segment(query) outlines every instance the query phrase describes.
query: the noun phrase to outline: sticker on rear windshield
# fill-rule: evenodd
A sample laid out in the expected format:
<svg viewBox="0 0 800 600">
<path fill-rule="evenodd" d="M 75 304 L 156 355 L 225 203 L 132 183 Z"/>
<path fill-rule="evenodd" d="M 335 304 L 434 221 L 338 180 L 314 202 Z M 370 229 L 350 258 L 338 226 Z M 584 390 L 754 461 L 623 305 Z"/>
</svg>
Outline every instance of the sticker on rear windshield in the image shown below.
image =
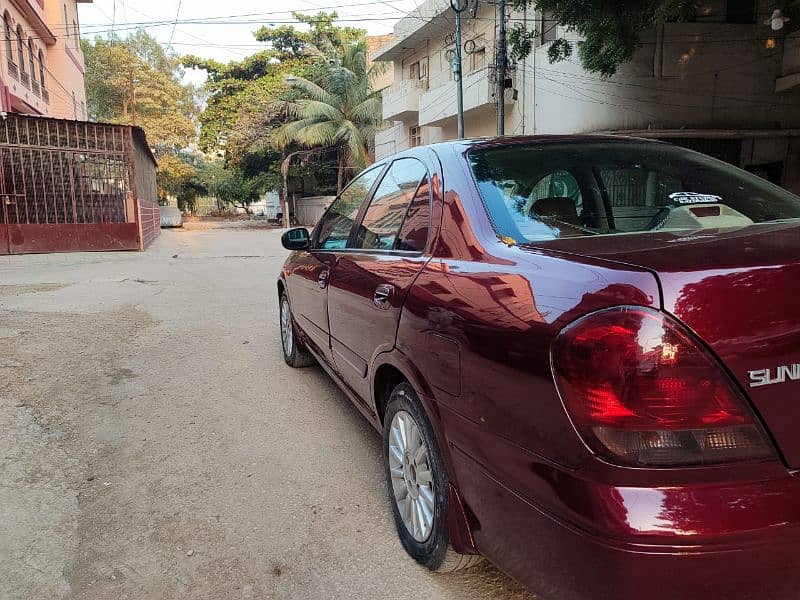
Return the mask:
<svg viewBox="0 0 800 600">
<path fill-rule="evenodd" d="M 718 203 L 722 202 L 722 198 L 716 195 L 688 192 L 677 192 L 669 195 L 670 200 L 677 205 L 686 205 L 712 203 Z"/>
</svg>

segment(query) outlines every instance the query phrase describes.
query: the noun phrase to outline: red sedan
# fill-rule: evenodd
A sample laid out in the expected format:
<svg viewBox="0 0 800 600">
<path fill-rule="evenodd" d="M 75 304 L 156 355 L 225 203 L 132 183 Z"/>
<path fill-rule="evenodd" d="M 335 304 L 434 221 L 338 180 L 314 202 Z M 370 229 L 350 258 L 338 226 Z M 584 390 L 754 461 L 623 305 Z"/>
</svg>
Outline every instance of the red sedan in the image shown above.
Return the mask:
<svg viewBox="0 0 800 600">
<path fill-rule="evenodd" d="M 287 364 L 298 368 L 318 361 L 382 435 L 388 492 L 400 540 L 412 558 L 435 571 L 469 566 L 482 555 L 547 599 L 799 598 L 800 585 L 800 198 L 730 165 L 672 145 L 627 138 L 585 136 L 459 141 L 412 149 L 375 164 L 356 177 L 329 208 L 312 233 L 298 228 L 284 233 L 283 245 L 292 251 L 278 281 L 283 349 Z"/>
</svg>

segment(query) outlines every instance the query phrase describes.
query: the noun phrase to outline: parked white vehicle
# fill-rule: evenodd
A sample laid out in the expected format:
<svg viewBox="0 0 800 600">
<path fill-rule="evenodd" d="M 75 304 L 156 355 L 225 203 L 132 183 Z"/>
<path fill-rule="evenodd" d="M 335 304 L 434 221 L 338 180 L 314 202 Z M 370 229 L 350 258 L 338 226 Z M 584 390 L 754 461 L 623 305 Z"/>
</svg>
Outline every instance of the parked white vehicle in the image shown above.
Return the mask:
<svg viewBox="0 0 800 600">
<path fill-rule="evenodd" d="M 183 223 L 182 214 L 178 208 L 166 206 L 160 206 L 160 225 L 162 228 L 167 227 L 182 227 Z"/>
</svg>

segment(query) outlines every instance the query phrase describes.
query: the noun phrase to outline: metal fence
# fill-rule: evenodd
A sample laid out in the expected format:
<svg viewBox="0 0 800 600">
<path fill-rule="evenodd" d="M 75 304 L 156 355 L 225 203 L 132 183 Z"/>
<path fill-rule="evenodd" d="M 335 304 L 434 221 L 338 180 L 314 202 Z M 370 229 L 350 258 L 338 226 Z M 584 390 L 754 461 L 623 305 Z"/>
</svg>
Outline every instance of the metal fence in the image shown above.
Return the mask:
<svg viewBox="0 0 800 600">
<path fill-rule="evenodd" d="M 0 194 L 5 199 L 7 224 L 70 224 L 131 222 L 135 220 L 126 198 L 130 192 L 136 197 L 156 201 L 155 163 L 144 139 L 132 127 L 26 116 L 10 114 L 0 121 Z"/>
<path fill-rule="evenodd" d="M 95 123 L 13 114 L 7 114 L 0 121 L 0 254 L 35 251 L 96 250 L 141 247 L 139 201 L 157 202 L 156 163 L 141 128 L 120 125 Z"/>
</svg>

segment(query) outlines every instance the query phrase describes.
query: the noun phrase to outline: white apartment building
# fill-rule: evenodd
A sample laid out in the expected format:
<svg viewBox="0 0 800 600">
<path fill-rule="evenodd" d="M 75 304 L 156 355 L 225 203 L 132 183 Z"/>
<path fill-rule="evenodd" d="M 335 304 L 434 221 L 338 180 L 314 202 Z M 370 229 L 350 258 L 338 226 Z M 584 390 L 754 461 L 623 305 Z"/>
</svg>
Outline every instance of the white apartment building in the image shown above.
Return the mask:
<svg viewBox="0 0 800 600">
<path fill-rule="evenodd" d="M 506 135 L 619 132 L 672 141 L 741 166 L 800 193 L 800 31 L 785 30 L 774 32 L 764 22 L 775 8 L 769 0 L 702 0 L 694 22 L 669 23 L 643 36 L 641 50 L 611 78 L 606 79 L 584 71 L 576 54 L 568 61 L 550 64 L 547 54 L 550 42 L 558 37 L 578 38 L 538 12 L 509 13 L 508 27 L 521 19 L 540 32 L 532 55 L 512 66 L 505 95 Z M 454 45 L 454 14 L 447 0 L 427 0 L 394 27 L 394 39 L 373 54 L 373 60 L 392 62 L 395 82 L 383 93 L 383 117 L 394 124 L 376 136 L 377 159 L 409 147 L 456 137 L 456 89 L 450 64 Z M 463 81 L 466 137 L 493 136 L 496 131 L 495 91 L 491 76 L 497 25 L 495 2 L 470 0 L 470 10 L 463 14 Z"/>
</svg>

